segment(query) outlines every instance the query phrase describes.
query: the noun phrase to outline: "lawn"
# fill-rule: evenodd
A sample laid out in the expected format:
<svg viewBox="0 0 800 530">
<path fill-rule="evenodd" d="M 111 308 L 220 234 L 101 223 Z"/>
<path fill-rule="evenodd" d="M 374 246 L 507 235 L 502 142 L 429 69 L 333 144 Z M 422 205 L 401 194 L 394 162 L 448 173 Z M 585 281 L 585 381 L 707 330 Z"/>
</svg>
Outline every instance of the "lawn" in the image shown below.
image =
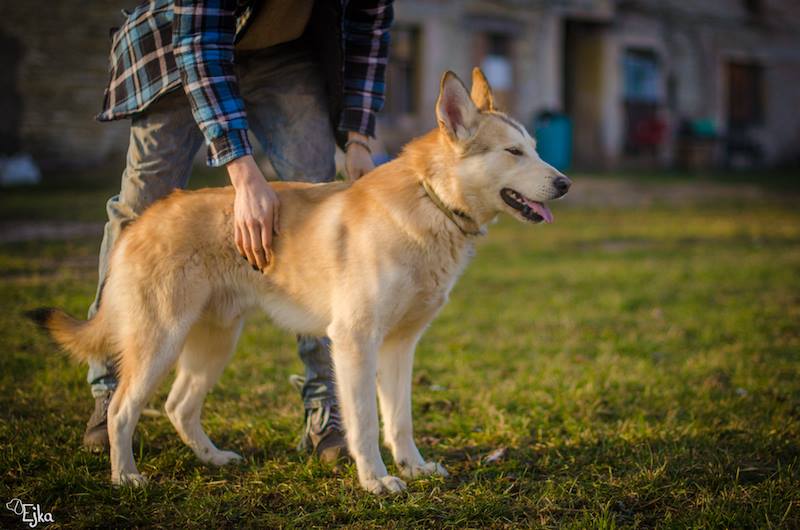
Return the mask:
<svg viewBox="0 0 800 530">
<path fill-rule="evenodd" d="M 553 206 L 556 224 L 532 227 L 503 218 L 478 245 L 477 256 L 452 293 L 450 302 L 424 337 L 417 352 L 414 394 L 416 436 L 423 454 L 446 465 L 452 477 L 411 481 L 407 495 L 374 498 L 360 490 L 352 465 L 329 468 L 295 452 L 302 418 L 300 399 L 286 380 L 301 369 L 292 336 L 271 326 L 264 316 L 249 320 L 234 359 L 207 401 L 203 422 L 218 446 L 244 454 L 245 464 L 222 469 L 207 468 L 181 443 L 164 415 L 143 417 L 134 442 L 138 465 L 152 481 L 142 490 L 110 486 L 108 457 L 80 451 L 81 435 L 92 405 L 82 366 L 74 365 L 19 313 L 43 305 L 58 305 L 77 315 L 84 314 L 94 292 L 97 238 L 0 243 L 0 502 L 16 497 L 52 513 L 57 526 L 308 527 L 677 527 L 800 527 L 800 211 L 795 190 L 789 197 L 724 195 L 686 201 L 603 204 L 567 200 Z M 0 193 L 0 219 L 102 219 L 102 191 L 87 187 L 70 193 L 60 189 Z M 644 184 L 657 198 L 672 182 L 647 178 Z M 0 508 L 0 528 L 23 527 L 11 512 Z M 161 410 L 166 384 L 152 404 Z"/>
</svg>

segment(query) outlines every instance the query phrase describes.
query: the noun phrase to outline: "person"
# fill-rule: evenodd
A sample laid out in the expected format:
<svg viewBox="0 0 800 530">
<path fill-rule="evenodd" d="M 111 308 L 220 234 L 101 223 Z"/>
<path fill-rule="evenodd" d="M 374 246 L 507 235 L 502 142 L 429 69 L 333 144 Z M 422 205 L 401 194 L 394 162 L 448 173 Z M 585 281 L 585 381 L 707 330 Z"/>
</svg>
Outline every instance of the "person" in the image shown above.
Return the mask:
<svg viewBox="0 0 800 530">
<path fill-rule="evenodd" d="M 123 25 L 112 33 L 110 79 L 98 121 L 131 119 L 130 140 L 120 193 L 107 202 L 108 219 L 100 250 L 98 291 L 89 311 L 90 318 L 100 307 L 110 252 L 121 231 L 149 205 L 188 183 L 193 159 L 203 143 L 207 145 L 207 164 L 225 167 L 235 189 L 233 237 L 238 251 L 256 269 L 267 265 L 272 237 L 279 236 L 280 203 L 253 157 L 249 131 L 258 139 L 280 180 L 323 182 L 335 178 L 334 145 L 344 148 L 346 174 L 354 180 L 374 167 L 367 140 L 375 134 L 375 114 L 382 108 L 393 5 L 392 0 L 151 0 L 129 12 Z M 301 444 L 326 461 L 347 453 L 336 397 L 327 338 L 298 337 L 298 352 L 305 366 L 305 377 L 299 380 L 305 411 L 305 425 Z M 88 378 L 96 404 L 84 434 L 84 446 L 94 450 L 108 448 L 107 409 L 117 383 L 113 361 L 90 364 Z"/>
</svg>

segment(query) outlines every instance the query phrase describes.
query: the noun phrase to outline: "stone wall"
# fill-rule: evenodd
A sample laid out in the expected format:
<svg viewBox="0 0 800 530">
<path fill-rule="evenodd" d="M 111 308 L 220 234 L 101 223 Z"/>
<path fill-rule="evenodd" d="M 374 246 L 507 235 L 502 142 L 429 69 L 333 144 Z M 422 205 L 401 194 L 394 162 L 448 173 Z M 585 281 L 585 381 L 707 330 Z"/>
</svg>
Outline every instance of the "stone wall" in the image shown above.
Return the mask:
<svg viewBox="0 0 800 530">
<path fill-rule="evenodd" d="M 7 66 L 15 67 L 0 85 L 0 111 L 4 116 L 0 148 L 7 151 L 20 150 L 30 153 L 43 168 L 53 170 L 94 166 L 113 157 L 122 157 L 127 147 L 128 122 L 102 124 L 93 120 L 101 106 L 104 88 L 108 78 L 109 27 L 120 25 L 124 19 L 120 9 L 136 4 L 130 0 L 59 0 L 55 2 L 39 0 L 26 0 L 17 2 L 4 2 L 0 19 L 0 41 L 16 48 L 15 53 L 0 53 L 4 77 L 8 71 Z M 6 121 L 7 112 L 13 117 Z"/>
</svg>

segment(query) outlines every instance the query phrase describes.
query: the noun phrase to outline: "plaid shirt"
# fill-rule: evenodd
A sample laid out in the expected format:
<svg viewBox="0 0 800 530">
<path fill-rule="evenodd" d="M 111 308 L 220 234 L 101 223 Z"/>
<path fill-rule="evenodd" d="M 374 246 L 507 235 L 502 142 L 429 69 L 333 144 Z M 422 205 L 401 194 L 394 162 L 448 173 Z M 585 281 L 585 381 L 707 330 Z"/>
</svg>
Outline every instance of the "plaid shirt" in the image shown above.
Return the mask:
<svg viewBox="0 0 800 530">
<path fill-rule="evenodd" d="M 248 124 L 234 69 L 234 43 L 243 35 L 260 0 L 150 0 L 130 12 L 123 26 L 113 34 L 110 61 L 111 78 L 105 93 L 103 108 L 97 120 L 108 121 L 129 117 L 143 111 L 158 97 L 181 86 L 189 99 L 193 115 L 208 144 L 208 165 L 219 166 L 253 152 L 247 136 Z M 341 111 L 337 119 L 339 131 L 354 131 L 374 137 L 375 115 L 383 106 L 390 26 L 393 19 L 392 0 L 339 0 L 342 4 L 343 73 Z"/>
</svg>

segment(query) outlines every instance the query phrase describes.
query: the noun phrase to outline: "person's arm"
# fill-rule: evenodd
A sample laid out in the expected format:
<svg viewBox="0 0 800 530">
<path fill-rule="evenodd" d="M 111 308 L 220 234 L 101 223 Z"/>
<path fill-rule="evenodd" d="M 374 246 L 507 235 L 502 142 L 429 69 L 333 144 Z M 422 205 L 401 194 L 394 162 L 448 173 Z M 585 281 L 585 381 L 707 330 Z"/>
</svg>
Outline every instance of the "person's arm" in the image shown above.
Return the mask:
<svg viewBox="0 0 800 530">
<path fill-rule="evenodd" d="M 185 92 L 189 100 L 193 116 L 204 136 L 208 147 L 208 164 L 212 166 L 225 166 L 235 190 L 234 213 L 234 238 L 238 250 L 255 267 L 263 269 L 268 262 L 273 230 L 277 228 L 279 209 L 278 197 L 265 179 L 252 156 L 252 149 L 247 137 L 248 125 L 243 102 L 234 68 L 234 47 L 236 28 L 235 8 L 237 0 L 174 0 L 173 51 Z"/>
<path fill-rule="evenodd" d="M 346 151 L 345 167 L 350 178 L 355 180 L 374 167 L 370 151 L 362 145 L 371 137 L 375 137 L 375 114 L 383 108 L 385 88 L 385 78 L 389 47 L 389 30 L 393 21 L 393 2 L 389 0 L 349 0 L 344 16 L 344 45 L 345 53 L 344 76 L 344 103 L 339 128 L 348 132 L 348 147 Z"/>
</svg>

